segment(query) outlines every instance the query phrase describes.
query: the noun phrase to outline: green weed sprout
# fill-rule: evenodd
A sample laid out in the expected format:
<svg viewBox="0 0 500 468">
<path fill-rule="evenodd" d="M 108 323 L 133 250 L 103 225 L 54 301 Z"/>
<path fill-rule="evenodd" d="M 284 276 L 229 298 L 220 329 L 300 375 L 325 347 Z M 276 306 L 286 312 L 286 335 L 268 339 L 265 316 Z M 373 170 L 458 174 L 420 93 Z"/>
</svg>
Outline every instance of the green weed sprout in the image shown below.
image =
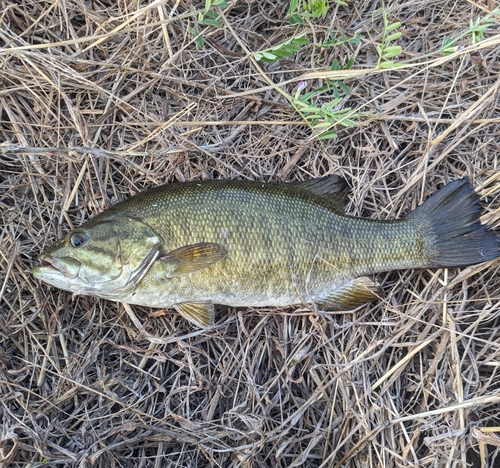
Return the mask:
<svg viewBox="0 0 500 468">
<path fill-rule="evenodd" d="M 401 54 L 402 50 L 401 46 L 390 44 L 401 37 L 402 33 L 395 30 L 401 26 L 401 22 L 389 23 L 386 11 L 382 8 L 383 22 L 383 31 L 381 44 L 377 46 L 377 51 L 379 56 L 377 66 L 377 68 L 387 69 L 396 67 L 397 63 L 390 59 Z"/>
<path fill-rule="evenodd" d="M 471 19 L 469 24 L 469 28 L 455 39 L 445 36 L 440 49 L 440 53 L 444 55 L 450 55 L 456 52 L 460 48 L 454 45 L 465 37 L 470 35 L 469 43 L 475 44 L 483 40 L 485 32 L 497 21 L 496 17 L 500 16 L 500 8 L 496 8 L 484 17 L 478 17 L 475 21 Z"/>
<path fill-rule="evenodd" d="M 358 125 L 355 119 L 360 116 L 354 113 L 351 108 L 339 109 L 334 109 L 342 101 L 342 97 L 338 97 L 320 106 L 312 102 L 312 98 L 328 88 L 324 87 L 311 91 L 303 95 L 301 94 L 307 83 L 303 81 L 298 84 L 297 90 L 293 98 L 294 105 L 304 119 L 307 121 L 311 128 L 317 135 L 320 140 L 326 139 L 337 138 L 338 134 L 334 127 L 340 125 L 347 127 L 354 127 Z"/>
<path fill-rule="evenodd" d="M 301 34 L 291 39 L 271 48 L 260 51 L 254 54 L 253 55 L 256 60 L 266 62 L 273 62 L 282 58 L 288 57 L 299 51 L 302 45 L 308 44 L 309 40 L 305 37 L 304 38 L 305 33 Z"/>
<path fill-rule="evenodd" d="M 204 9 L 198 12 L 197 21 L 198 25 L 194 27 L 189 27 L 188 29 L 191 34 L 195 37 L 195 42 L 198 48 L 204 48 L 204 41 L 198 28 L 199 24 L 216 27 L 220 26 L 222 19 L 220 15 L 216 12 L 212 10 L 215 6 L 224 9 L 228 7 L 228 4 L 226 0 L 205 0 L 205 5 Z"/>
</svg>

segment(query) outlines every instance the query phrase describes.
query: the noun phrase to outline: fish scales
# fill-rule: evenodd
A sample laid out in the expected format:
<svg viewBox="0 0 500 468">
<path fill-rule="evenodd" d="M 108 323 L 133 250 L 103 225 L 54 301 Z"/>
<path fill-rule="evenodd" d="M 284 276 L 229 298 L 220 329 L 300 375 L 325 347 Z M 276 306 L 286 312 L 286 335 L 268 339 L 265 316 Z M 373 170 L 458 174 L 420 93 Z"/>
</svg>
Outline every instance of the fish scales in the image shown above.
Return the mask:
<svg viewBox="0 0 500 468">
<path fill-rule="evenodd" d="M 342 207 L 346 192 L 344 180 L 334 176 L 302 183 L 277 184 L 243 181 L 213 181 L 177 183 L 154 188 L 113 206 L 67 236 L 41 256 L 43 265 L 34 269 L 34 275 L 53 285 L 78 293 L 154 307 L 174 307 L 185 317 L 202 326 L 209 326 L 213 320 L 213 304 L 250 307 L 267 306 L 286 306 L 301 303 L 314 303 L 331 310 L 348 309 L 377 298 L 381 293 L 380 286 L 365 276 L 386 270 L 471 264 L 499 257 L 498 238 L 492 230 L 479 223 L 478 198 L 466 178 L 449 184 L 406 218 L 389 221 L 358 218 L 346 215 Z M 456 252 L 457 241 L 469 242 L 469 253 Z"/>
<path fill-rule="evenodd" d="M 422 243 L 417 241 L 422 234 L 413 223 L 389 222 L 361 220 L 338 214 L 328 200 L 307 192 L 291 190 L 284 184 L 250 184 L 242 182 L 223 181 L 211 184 L 186 183 L 179 187 L 165 186 L 132 199 L 119 208 L 141 213 L 141 218 L 163 237 L 165 250 L 170 251 L 179 246 L 208 242 L 223 244 L 230 253 L 223 261 L 189 276 L 171 278 L 168 290 L 155 293 L 158 301 L 151 306 L 161 307 L 169 297 L 175 303 L 197 295 L 200 300 L 212 300 L 216 303 L 238 306 L 286 305 L 298 301 L 298 291 L 305 300 L 317 300 L 330 285 L 383 269 L 422 267 Z M 163 290 L 165 274 L 159 263 L 150 276 L 146 275 L 141 285 L 126 299 L 141 302 L 154 291 Z M 242 280 L 233 281 L 236 276 Z"/>
</svg>

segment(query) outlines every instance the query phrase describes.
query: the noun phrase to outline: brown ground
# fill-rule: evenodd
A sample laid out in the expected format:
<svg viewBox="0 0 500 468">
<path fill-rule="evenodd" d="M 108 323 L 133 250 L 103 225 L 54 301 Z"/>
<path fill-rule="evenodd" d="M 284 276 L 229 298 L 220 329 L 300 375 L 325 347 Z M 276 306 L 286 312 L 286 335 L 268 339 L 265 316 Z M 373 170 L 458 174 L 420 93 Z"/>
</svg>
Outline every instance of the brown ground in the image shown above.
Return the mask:
<svg viewBox="0 0 500 468">
<path fill-rule="evenodd" d="M 77 226 L 116 200 L 169 181 L 226 178 L 273 181 L 302 180 L 335 172 L 351 179 L 352 190 L 348 213 L 384 219 L 404 215 L 444 183 L 466 175 L 472 178 L 484 204 L 484 221 L 500 229 L 499 62 L 500 27 L 494 20 L 477 44 L 470 46 L 469 23 L 487 15 L 493 1 L 385 1 L 389 22 L 400 21 L 401 70 L 379 71 L 376 48 L 382 39 L 382 2 L 362 0 L 343 6 L 331 1 L 328 15 L 293 29 L 286 17 L 288 1 L 261 0 L 233 1 L 219 27 L 198 25 L 206 46 L 199 50 L 189 32 L 204 4 L 169 0 L 60 0 L 56 2 L 4 0 L 0 9 L 0 393 L 0 466 L 101 467 L 465 467 L 467 461 L 498 467 L 500 432 L 484 432 L 500 425 L 500 266 L 499 261 L 459 270 L 405 271 L 376 275 L 386 294 L 385 300 L 345 314 L 319 314 L 307 309 L 237 310 L 219 307 L 214 331 L 201 332 L 172 312 L 133 307 L 134 319 L 122 305 L 86 297 L 76 297 L 39 283 L 29 274 L 41 250 L 73 226 Z M 357 128 L 338 127 L 338 139 L 318 140 L 287 98 L 308 73 L 306 92 L 325 84 L 335 58 L 342 65 L 354 57 L 353 73 L 338 109 L 352 108 L 359 115 Z M 271 64 L 257 63 L 247 54 L 276 46 L 303 31 L 311 41 L 299 53 Z M 324 39 L 326 28 L 364 35 L 360 43 L 325 49 L 311 45 Z M 456 53 L 444 57 L 439 51 L 444 37 L 458 38 Z M 332 91 L 317 98 L 318 105 L 333 100 Z"/>
</svg>

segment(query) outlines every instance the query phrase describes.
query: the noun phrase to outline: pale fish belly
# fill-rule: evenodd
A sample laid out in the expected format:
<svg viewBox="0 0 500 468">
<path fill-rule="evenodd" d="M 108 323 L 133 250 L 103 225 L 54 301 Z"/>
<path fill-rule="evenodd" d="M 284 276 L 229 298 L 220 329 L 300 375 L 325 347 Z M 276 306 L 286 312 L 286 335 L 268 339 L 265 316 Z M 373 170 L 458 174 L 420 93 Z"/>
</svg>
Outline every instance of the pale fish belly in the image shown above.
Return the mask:
<svg viewBox="0 0 500 468">
<path fill-rule="evenodd" d="M 340 278 L 332 272 L 324 278 L 315 278 L 315 281 L 309 282 L 310 276 L 299 280 L 296 275 L 280 273 L 274 277 L 266 277 L 257 282 L 249 282 L 247 276 L 238 277 L 228 274 L 224 268 L 216 266 L 203 271 L 171 278 L 166 278 L 165 273 L 160 264 L 153 266 L 134 291 L 123 297 L 120 302 L 151 307 L 171 307 L 182 302 L 210 302 L 217 304 L 235 307 L 281 307 L 299 304 L 308 304 L 321 301 L 336 291 L 341 289 L 350 281 L 347 276 Z"/>
</svg>

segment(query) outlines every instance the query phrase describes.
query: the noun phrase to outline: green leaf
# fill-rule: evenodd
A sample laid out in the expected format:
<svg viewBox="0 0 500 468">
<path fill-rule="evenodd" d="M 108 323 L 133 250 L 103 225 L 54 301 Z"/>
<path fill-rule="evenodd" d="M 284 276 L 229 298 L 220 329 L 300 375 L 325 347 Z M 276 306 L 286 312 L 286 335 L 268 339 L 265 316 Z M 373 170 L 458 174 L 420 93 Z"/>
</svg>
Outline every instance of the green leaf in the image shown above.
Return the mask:
<svg viewBox="0 0 500 468">
<path fill-rule="evenodd" d="M 318 137 L 319 140 L 332 139 L 337 138 L 338 136 L 337 132 L 334 130 L 329 130 L 331 131 L 326 131 L 320 134 Z"/>
<path fill-rule="evenodd" d="M 296 10 L 298 6 L 299 0 L 290 0 L 290 2 L 288 10 L 288 15 L 289 15 L 293 14 Z"/>
<path fill-rule="evenodd" d="M 310 114 L 304 116 L 305 120 L 310 122 L 311 125 L 314 126 L 318 120 L 322 117 L 320 114 Z"/>
<path fill-rule="evenodd" d="M 316 89 L 312 91 L 313 93 L 318 95 L 325 91 L 330 90 L 331 88 L 331 84 L 328 79 L 327 82 L 327 83 Z"/>
<path fill-rule="evenodd" d="M 205 46 L 204 41 L 199 32 L 196 28 L 188 27 L 188 31 L 194 36 L 195 36 L 195 43 L 198 48 L 201 49 Z"/>
<path fill-rule="evenodd" d="M 205 15 L 205 18 L 209 18 L 215 20 L 220 21 L 221 19 L 220 15 L 218 13 L 211 11 L 207 11 Z"/>
<path fill-rule="evenodd" d="M 402 35 L 402 33 L 400 32 L 396 32 L 386 37 L 386 42 L 393 41 L 401 37 Z"/>
<path fill-rule="evenodd" d="M 292 40 L 292 43 L 299 45 L 304 45 L 309 43 L 309 39 L 305 37 L 297 37 Z"/>
<path fill-rule="evenodd" d="M 316 124 L 314 127 L 315 131 L 317 129 L 328 128 L 332 126 L 331 122 L 323 122 Z"/>
<path fill-rule="evenodd" d="M 445 36 L 443 40 L 440 52 L 444 55 L 449 55 L 455 52 L 456 50 L 454 46 L 456 39 L 453 39 L 449 37 Z"/>
<path fill-rule="evenodd" d="M 275 54 L 268 52 L 262 52 L 263 59 L 264 58 L 268 60 L 272 60 L 273 61 L 277 59 L 277 56 Z"/>
<path fill-rule="evenodd" d="M 395 63 L 391 61 L 386 61 L 381 63 L 380 64 L 380 68 L 385 69 L 395 68 Z"/>
<path fill-rule="evenodd" d="M 298 15 L 293 15 L 289 17 L 289 21 L 291 25 L 305 25 L 305 21 Z"/>
<path fill-rule="evenodd" d="M 303 101 L 301 102 L 307 103 L 316 93 L 316 91 L 310 91 L 303 95 L 301 100 Z"/>
<path fill-rule="evenodd" d="M 452 54 L 456 52 L 455 47 L 449 47 L 451 48 L 442 49 L 441 52 L 443 55 L 447 56 Z"/>
<path fill-rule="evenodd" d="M 450 46 L 454 44 L 455 40 L 447 36 L 444 36 L 442 44 L 442 48 L 445 48 Z"/>
<path fill-rule="evenodd" d="M 296 45 L 292 44 L 284 44 L 282 48 L 293 53 L 300 51 L 300 47 Z"/>
<path fill-rule="evenodd" d="M 349 94 L 350 93 L 350 89 L 343 81 L 339 81 L 338 83 L 340 87 L 341 87 L 345 94 Z"/>
<path fill-rule="evenodd" d="M 315 106 L 306 104 L 300 101 L 299 101 L 296 103 L 300 105 L 298 106 L 301 107 L 302 112 L 311 114 L 320 115 L 318 112 L 319 110 L 320 109 Z"/>
<path fill-rule="evenodd" d="M 284 49 L 273 49 L 272 52 L 274 54 L 278 57 L 276 58 L 281 58 L 288 57 L 292 55 L 292 53 Z"/>
<path fill-rule="evenodd" d="M 401 22 L 396 22 L 391 24 L 386 28 L 387 33 L 388 32 L 398 28 L 401 26 Z"/>
<path fill-rule="evenodd" d="M 339 123 L 346 127 L 354 127 L 358 126 L 358 123 L 355 121 L 348 119 L 346 119 L 339 122 Z"/>
<path fill-rule="evenodd" d="M 220 22 L 214 19 L 206 18 L 205 18 L 199 23 L 211 26 L 218 27 L 220 24 Z"/>
<path fill-rule="evenodd" d="M 401 54 L 402 50 L 403 49 L 399 46 L 391 46 L 385 48 L 382 55 L 382 58 L 385 59 L 391 58 Z"/>
<path fill-rule="evenodd" d="M 337 98 L 323 105 L 323 108 L 328 109 L 330 109 L 336 106 L 341 102 L 341 98 Z"/>
</svg>

